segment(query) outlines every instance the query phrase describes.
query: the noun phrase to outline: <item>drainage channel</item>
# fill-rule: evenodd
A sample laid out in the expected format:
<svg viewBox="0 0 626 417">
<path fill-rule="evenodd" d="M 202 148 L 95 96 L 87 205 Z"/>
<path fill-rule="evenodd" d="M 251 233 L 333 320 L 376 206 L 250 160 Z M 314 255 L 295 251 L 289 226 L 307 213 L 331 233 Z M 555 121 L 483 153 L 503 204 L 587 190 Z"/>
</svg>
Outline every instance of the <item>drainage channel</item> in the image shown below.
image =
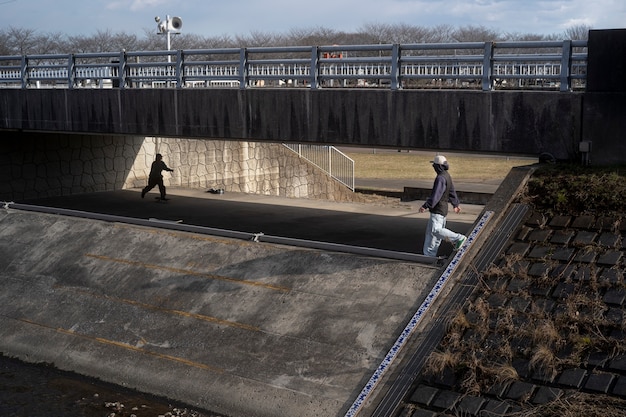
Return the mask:
<svg viewBox="0 0 626 417">
<path fill-rule="evenodd" d="M 269 235 L 262 233 L 252 233 L 186 224 L 169 220 L 162 220 L 154 218 L 146 219 L 112 215 L 68 209 L 32 205 L 10 202 L 0 202 L 0 206 L 5 209 L 12 209 L 96 220 L 129 224 L 152 227 L 157 227 L 165 229 L 245 240 L 257 242 L 262 242 L 329 251 L 348 253 L 372 257 L 376 257 L 434 265 L 442 261 L 442 258 L 431 257 L 420 254 L 357 246 Z"/>
</svg>

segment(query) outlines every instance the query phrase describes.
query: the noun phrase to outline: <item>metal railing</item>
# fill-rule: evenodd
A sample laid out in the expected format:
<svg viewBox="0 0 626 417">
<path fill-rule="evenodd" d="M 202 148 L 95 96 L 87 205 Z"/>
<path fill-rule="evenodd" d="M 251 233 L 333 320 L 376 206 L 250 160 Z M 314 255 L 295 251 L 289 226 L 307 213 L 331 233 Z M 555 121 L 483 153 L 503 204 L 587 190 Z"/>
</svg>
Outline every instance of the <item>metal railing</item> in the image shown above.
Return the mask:
<svg viewBox="0 0 626 417">
<path fill-rule="evenodd" d="M 0 88 L 236 88 L 289 87 L 312 88 L 351 87 L 398 89 L 437 88 L 466 88 L 483 90 L 540 88 L 561 91 L 568 91 L 585 88 L 587 64 L 587 41 L 564 40 L 560 41 L 450 43 L 440 44 L 391 44 L 287 47 L 264 47 L 154 51 L 62 54 L 47 55 L 0 56 Z"/>
<path fill-rule="evenodd" d="M 321 145 L 295 144 L 282 144 L 292 151 L 298 154 L 298 156 L 305 159 L 325 172 L 334 179 L 346 186 L 354 192 L 355 188 L 354 160 L 333 146 Z"/>
</svg>

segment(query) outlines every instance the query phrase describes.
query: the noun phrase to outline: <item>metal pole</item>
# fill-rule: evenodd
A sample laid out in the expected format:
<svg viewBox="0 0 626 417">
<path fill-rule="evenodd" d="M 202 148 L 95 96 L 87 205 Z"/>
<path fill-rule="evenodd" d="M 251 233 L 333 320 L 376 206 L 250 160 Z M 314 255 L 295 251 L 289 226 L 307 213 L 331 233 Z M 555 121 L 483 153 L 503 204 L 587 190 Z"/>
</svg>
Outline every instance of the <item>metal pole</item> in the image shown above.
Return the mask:
<svg viewBox="0 0 626 417">
<path fill-rule="evenodd" d="M 167 15 L 166 20 L 166 26 L 167 44 L 167 48 L 168 52 L 171 50 L 171 43 L 170 24 L 170 17 L 171 16 Z M 168 63 L 171 63 L 171 57 L 168 53 Z"/>
<path fill-rule="evenodd" d="M 484 47 L 483 65 L 482 88 L 483 91 L 489 91 L 493 88 L 492 82 L 493 60 L 493 46 L 494 46 L 492 42 L 485 42 Z"/>
</svg>

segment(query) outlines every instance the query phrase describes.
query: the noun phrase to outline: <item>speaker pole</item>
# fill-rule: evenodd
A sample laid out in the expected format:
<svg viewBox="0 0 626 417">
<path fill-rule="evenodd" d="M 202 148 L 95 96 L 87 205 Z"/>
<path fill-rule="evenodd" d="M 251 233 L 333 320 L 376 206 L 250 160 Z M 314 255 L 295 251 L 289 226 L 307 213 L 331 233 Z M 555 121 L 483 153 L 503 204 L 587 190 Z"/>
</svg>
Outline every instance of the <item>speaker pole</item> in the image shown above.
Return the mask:
<svg viewBox="0 0 626 417">
<path fill-rule="evenodd" d="M 168 53 L 171 49 L 171 38 L 170 21 L 170 17 L 168 14 L 166 18 L 167 36 L 167 47 Z M 171 63 L 171 56 L 172 55 L 168 54 L 168 63 Z"/>
</svg>

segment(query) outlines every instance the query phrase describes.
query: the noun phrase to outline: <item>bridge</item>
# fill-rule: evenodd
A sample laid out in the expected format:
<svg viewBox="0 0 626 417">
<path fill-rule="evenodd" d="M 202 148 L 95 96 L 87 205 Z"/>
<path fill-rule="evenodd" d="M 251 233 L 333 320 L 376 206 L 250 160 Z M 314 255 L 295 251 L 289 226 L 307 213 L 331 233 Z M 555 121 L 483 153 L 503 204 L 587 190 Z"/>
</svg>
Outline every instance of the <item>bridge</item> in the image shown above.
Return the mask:
<svg viewBox="0 0 626 417">
<path fill-rule="evenodd" d="M 0 56 L 0 128 L 4 136 L 30 138 L 33 148 L 40 141 L 50 148 L 61 135 L 85 146 L 87 138 L 110 137 L 113 142 L 130 137 L 130 149 L 121 153 L 138 155 L 136 139 L 149 137 L 185 140 L 363 146 L 532 155 L 547 155 L 550 159 L 602 163 L 622 162 L 626 153 L 621 136 L 624 129 L 624 90 L 615 50 L 624 44 L 624 30 L 590 31 L 589 41 L 527 42 L 481 42 L 446 44 L 361 45 L 248 48 L 10 56 Z M 15 183 L 33 174 L 21 172 L 4 196 L 18 188 Z M 12 161 L 0 163 L 9 172 L 22 169 Z M 14 142 L 7 150 L 20 153 Z M 107 187 L 128 186 L 107 182 Z M 183 181 L 198 182 L 191 175 Z M 153 140 L 152 153 L 160 146 Z M 134 172 L 125 162 L 123 169 Z M 98 189 L 83 187 L 77 191 Z"/>
<path fill-rule="evenodd" d="M 512 234 L 523 213 L 507 216 L 507 207 L 531 171 L 514 169 L 469 235 L 471 246 L 456 253 L 442 271 L 418 263 L 295 249 L 287 245 L 269 245 L 201 235 L 174 221 L 147 220 L 132 225 L 115 216 L 103 216 L 104 221 L 59 215 L 59 209 L 35 213 L 8 202 L 1 214 L 3 292 L 1 338 L 4 352 L 33 361 L 52 362 L 60 367 L 233 415 L 286 416 L 388 415 L 409 385 L 397 389 L 394 379 L 404 384 L 412 375 L 395 354 L 425 358 L 429 344 L 404 336 L 430 325 L 428 308 L 447 282 L 464 284 L 450 288 L 454 301 L 466 299 L 475 269 L 469 264 L 487 266 Z M 624 30 L 590 34 L 585 77 L 538 85 L 513 87 L 491 78 L 487 90 L 482 82 L 439 89 L 410 87 L 401 78 L 373 85 L 348 87 L 343 81 L 322 80 L 321 85 L 265 86 L 245 80 L 231 87 L 191 86 L 183 79 L 147 85 L 128 83 L 126 79 L 77 82 L 72 67 L 67 73 L 20 70 L 20 82 L 7 81 L 1 90 L 0 200 L 8 196 L 23 199 L 106 189 L 131 194 L 127 200 L 107 199 L 112 204 L 145 213 L 146 204 L 167 208 L 141 200 L 136 192 L 119 190 L 146 181 L 139 175 L 157 151 L 167 146 L 169 159 L 176 158 L 177 177 L 191 181 L 205 164 L 224 175 L 230 167 L 267 173 L 267 182 L 278 181 L 280 170 L 272 161 L 286 162 L 290 171 L 298 171 L 282 152 L 293 152 L 284 147 L 262 148 L 278 140 L 414 148 L 533 152 L 553 150 L 554 155 L 593 156 L 585 162 L 618 160 L 625 156 L 619 135 L 624 131 L 624 87 L 621 81 L 626 37 Z M 444 325 L 447 310 L 435 306 L 437 323 Z M 466 138 L 489 136 L 471 149 Z M 403 130 L 431 132 L 415 139 Z M 520 144 L 500 140 L 518 134 Z M 388 220 L 377 230 L 389 234 Z M 240 143 L 238 153 L 225 145 Z M 257 136 L 263 145 L 246 143 Z M 210 158 L 221 152 L 220 163 Z M 76 196 L 88 204 L 90 196 Z M 65 83 L 52 78 L 66 76 Z"/>
</svg>

